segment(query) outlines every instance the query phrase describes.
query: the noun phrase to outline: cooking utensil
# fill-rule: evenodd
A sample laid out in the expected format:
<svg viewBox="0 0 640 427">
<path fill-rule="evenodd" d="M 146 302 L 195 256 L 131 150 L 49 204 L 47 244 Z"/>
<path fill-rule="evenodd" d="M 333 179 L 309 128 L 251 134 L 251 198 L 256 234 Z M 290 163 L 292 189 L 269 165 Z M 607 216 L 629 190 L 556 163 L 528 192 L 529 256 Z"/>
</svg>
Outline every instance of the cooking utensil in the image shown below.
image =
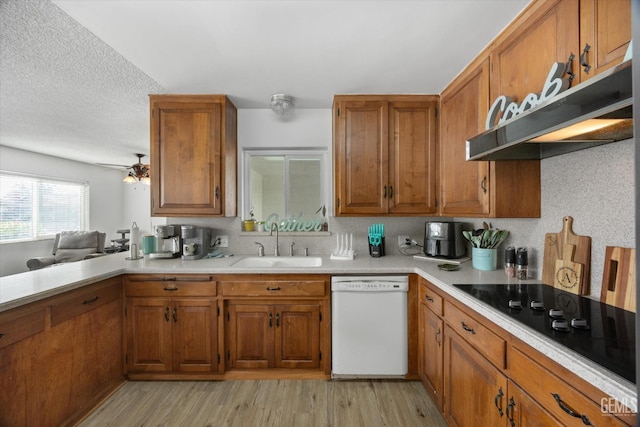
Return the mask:
<svg viewBox="0 0 640 427">
<path fill-rule="evenodd" d="M 554 287 L 579 295 L 585 294 L 580 288 L 580 286 L 583 282 L 582 277 L 584 268 L 583 264 L 574 262 L 573 259 L 575 251 L 575 245 L 569 244 L 565 244 L 562 259 L 558 259 L 555 264 Z"/>
<path fill-rule="evenodd" d="M 572 229 L 573 219 L 570 215 L 563 218 L 563 226 L 561 231 L 557 233 L 548 233 L 545 235 L 544 248 L 544 255 L 542 269 L 542 282 L 551 286 L 555 286 L 556 261 L 563 259 L 565 244 L 570 244 L 575 246 L 573 258 L 573 262 L 578 263 L 583 265 L 582 276 L 579 287 L 581 294 L 588 294 L 590 285 L 591 244 L 591 237 L 587 236 L 580 236 L 575 234 Z"/>
<path fill-rule="evenodd" d="M 605 253 L 605 261 L 603 273 L 601 296 L 601 302 L 619 307 L 629 311 L 636 312 L 636 275 L 635 248 L 627 248 L 611 246 L 607 246 Z"/>
</svg>

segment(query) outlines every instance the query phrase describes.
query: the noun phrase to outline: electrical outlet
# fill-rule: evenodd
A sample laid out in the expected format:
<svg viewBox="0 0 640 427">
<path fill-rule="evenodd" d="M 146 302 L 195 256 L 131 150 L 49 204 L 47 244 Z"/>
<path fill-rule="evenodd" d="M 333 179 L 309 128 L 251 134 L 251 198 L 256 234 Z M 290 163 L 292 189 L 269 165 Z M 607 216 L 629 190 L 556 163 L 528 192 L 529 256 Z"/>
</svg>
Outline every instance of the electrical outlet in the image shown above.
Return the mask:
<svg viewBox="0 0 640 427">
<path fill-rule="evenodd" d="M 219 240 L 219 244 L 216 246 L 223 248 L 225 248 L 229 246 L 228 237 L 227 235 L 221 235 L 223 236 L 218 236 L 216 237 L 216 241 Z"/>
<path fill-rule="evenodd" d="M 398 238 L 398 246 L 410 246 L 411 244 L 411 240 L 410 236 L 403 235 L 399 235 Z"/>
</svg>

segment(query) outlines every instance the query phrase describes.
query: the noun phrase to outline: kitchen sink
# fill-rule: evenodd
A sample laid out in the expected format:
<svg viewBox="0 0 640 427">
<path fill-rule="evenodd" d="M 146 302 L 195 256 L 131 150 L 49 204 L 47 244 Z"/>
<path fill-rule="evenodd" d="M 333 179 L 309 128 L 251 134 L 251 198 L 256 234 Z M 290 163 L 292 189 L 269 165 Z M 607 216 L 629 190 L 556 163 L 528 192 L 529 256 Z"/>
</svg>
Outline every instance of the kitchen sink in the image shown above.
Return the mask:
<svg viewBox="0 0 640 427">
<path fill-rule="evenodd" d="M 250 257 L 245 257 L 232 264 L 234 267 L 253 268 L 277 268 L 300 267 L 320 267 L 322 264 L 322 258 L 313 256 L 301 257 L 295 257 L 279 256 L 281 257 L 269 256 L 260 257 L 258 256 L 248 256 Z"/>
</svg>

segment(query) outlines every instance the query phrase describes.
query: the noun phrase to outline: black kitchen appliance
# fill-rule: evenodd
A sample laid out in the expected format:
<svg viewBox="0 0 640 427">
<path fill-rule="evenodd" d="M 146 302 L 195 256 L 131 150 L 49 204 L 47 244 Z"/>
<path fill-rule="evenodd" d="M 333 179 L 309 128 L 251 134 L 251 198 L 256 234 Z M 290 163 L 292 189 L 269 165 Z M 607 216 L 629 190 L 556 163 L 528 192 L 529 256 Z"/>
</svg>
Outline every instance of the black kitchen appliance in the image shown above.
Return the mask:
<svg viewBox="0 0 640 427">
<path fill-rule="evenodd" d="M 582 296 L 577 295 L 543 284 L 484 284 L 480 285 L 464 284 L 455 284 L 454 286 L 548 338 L 563 345 L 633 383 L 636 383 L 635 350 L 635 313 L 628 311 Z"/>
<path fill-rule="evenodd" d="M 462 235 L 463 227 L 463 223 L 457 222 L 426 222 L 423 252 L 428 256 L 440 256 L 446 258 L 459 258 L 464 256 L 466 252 L 466 246 Z"/>
</svg>

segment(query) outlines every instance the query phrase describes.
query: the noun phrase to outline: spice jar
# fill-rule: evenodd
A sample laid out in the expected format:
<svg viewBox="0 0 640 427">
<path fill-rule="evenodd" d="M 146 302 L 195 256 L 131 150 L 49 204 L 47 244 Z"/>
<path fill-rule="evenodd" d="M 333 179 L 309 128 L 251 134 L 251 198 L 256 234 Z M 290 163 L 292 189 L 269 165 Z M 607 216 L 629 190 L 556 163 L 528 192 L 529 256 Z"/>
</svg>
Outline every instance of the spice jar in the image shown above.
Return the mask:
<svg viewBox="0 0 640 427">
<path fill-rule="evenodd" d="M 512 278 L 515 277 L 515 272 L 516 252 L 514 247 L 510 246 L 505 249 L 505 261 L 504 265 L 505 273 L 508 278 Z"/>
<path fill-rule="evenodd" d="M 516 251 L 516 267 L 515 274 L 517 279 L 522 280 L 527 279 L 528 273 L 528 257 L 526 248 L 518 248 Z"/>
</svg>

